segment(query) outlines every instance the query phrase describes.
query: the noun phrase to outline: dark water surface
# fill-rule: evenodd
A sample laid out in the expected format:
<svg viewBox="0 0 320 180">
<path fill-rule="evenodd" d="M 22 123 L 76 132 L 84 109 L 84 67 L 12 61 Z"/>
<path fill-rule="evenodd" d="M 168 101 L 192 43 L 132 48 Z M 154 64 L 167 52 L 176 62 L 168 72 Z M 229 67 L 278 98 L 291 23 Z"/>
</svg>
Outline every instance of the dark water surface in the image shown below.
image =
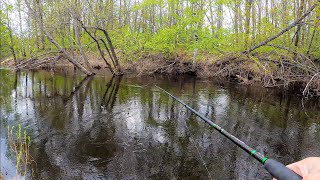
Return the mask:
<svg viewBox="0 0 320 180">
<path fill-rule="evenodd" d="M 62 75 L 46 72 L 27 72 L 15 73 L 8 70 L 0 70 L 1 134 L 1 172 L 8 179 L 12 179 L 16 174 L 16 157 L 9 145 L 7 127 L 21 125 L 31 137 L 30 154 L 33 160 L 33 173 L 21 174 L 17 178 L 36 179 L 196 179 L 270 179 L 269 175 L 258 162 L 202 121 L 193 115 L 182 106 L 152 86 L 156 84 L 171 92 L 227 130 L 265 155 L 287 164 L 306 157 L 320 155 L 320 101 L 316 99 L 302 99 L 301 97 L 277 90 L 249 87 L 224 83 L 216 83 L 197 80 L 191 77 L 172 77 L 160 76 L 135 78 L 127 76 L 122 77 L 99 76 L 86 78 L 78 75 Z"/>
</svg>

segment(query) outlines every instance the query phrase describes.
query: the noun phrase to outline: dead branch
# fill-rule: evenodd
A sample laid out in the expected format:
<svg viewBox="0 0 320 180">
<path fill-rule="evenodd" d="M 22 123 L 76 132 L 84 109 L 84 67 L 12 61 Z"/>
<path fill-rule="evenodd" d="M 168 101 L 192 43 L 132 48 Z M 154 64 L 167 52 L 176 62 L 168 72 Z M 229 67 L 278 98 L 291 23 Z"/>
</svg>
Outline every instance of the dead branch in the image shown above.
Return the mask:
<svg viewBox="0 0 320 180">
<path fill-rule="evenodd" d="M 82 21 L 78 19 L 77 19 L 81 24 L 82 27 L 89 36 L 93 39 L 97 46 L 101 56 L 105 62 L 108 68 L 111 72 L 111 73 L 115 75 L 116 74 L 114 70 L 113 69 L 110 64 L 105 57 L 103 52 L 97 39 L 93 36 L 92 35 L 88 30 L 87 27 L 85 27 Z"/>
<path fill-rule="evenodd" d="M 271 62 L 277 64 L 282 64 L 280 63 L 284 64 L 298 68 L 306 71 L 311 73 L 313 74 L 318 72 L 309 68 L 311 67 L 301 64 L 295 64 L 290 62 L 284 61 L 280 61 L 282 62 L 278 61 L 272 60 L 264 58 L 259 58 L 259 60 L 264 61 Z"/>
<path fill-rule="evenodd" d="M 115 67 L 116 67 L 115 64 L 114 60 L 111 54 L 109 49 L 104 40 L 100 38 L 99 41 L 101 41 L 104 46 L 105 47 L 112 62 L 114 66 Z"/>
<path fill-rule="evenodd" d="M 114 59 L 117 71 L 119 71 L 120 75 L 122 72 L 122 71 L 119 64 L 119 61 L 116 55 L 115 50 L 110 37 L 107 31 L 101 28 L 97 28 L 102 31 L 106 37 L 108 43 L 112 54 L 113 55 L 113 59 Z"/>
<path fill-rule="evenodd" d="M 303 92 L 304 97 L 305 96 L 307 91 L 309 90 L 309 87 L 314 78 L 320 74 L 320 72 L 319 72 L 315 74 L 314 74 L 305 87 L 304 91 Z"/>
<path fill-rule="evenodd" d="M 313 32 L 310 43 L 309 44 L 308 50 L 307 53 L 307 57 L 309 55 L 310 51 L 314 38 L 314 37 L 316 33 L 316 29 L 314 29 Z"/>
</svg>

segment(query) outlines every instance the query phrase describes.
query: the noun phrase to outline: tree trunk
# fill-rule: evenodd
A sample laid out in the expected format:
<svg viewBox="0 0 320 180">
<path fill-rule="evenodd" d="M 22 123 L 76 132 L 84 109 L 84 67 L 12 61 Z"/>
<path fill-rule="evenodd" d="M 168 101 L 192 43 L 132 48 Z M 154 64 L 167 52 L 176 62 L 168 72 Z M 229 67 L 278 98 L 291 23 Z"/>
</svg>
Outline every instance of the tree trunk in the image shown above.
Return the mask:
<svg viewBox="0 0 320 180">
<path fill-rule="evenodd" d="M 252 43 L 254 46 L 256 39 L 256 7 L 253 1 L 252 8 Z"/>
<path fill-rule="evenodd" d="M 41 48 L 43 50 L 45 50 L 46 47 L 45 42 L 45 34 L 43 29 L 44 25 L 43 24 L 43 16 L 41 10 L 42 9 L 40 0 L 36 0 L 36 3 L 37 5 L 35 9 L 36 9 L 37 13 L 39 16 L 39 20 L 37 20 L 38 24 L 40 28 L 41 36 L 41 41 L 42 45 Z M 36 16 L 35 18 L 37 18 Z"/>
<path fill-rule="evenodd" d="M 210 18 L 210 23 L 212 36 L 214 33 L 214 19 L 213 6 L 212 8 L 213 4 L 212 0 L 210 0 L 209 3 Z"/>
<path fill-rule="evenodd" d="M 220 30 L 221 26 L 222 28 L 223 16 L 223 8 L 222 4 L 219 3 L 217 9 L 217 30 Z"/>
<path fill-rule="evenodd" d="M 21 0 L 18 0 L 17 3 L 18 9 L 19 21 L 20 35 L 21 41 L 20 39 L 21 43 L 21 49 L 22 57 L 25 58 L 26 58 L 26 53 L 25 49 L 24 38 L 22 30 L 22 23 L 21 8 Z"/>
<path fill-rule="evenodd" d="M 250 26 L 251 10 L 253 0 L 246 0 L 245 5 L 245 16 L 246 20 L 245 21 L 245 49 L 247 49 L 250 44 L 250 36 L 249 38 L 250 32 Z"/>
<path fill-rule="evenodd" d="M 265 13 L 266 23 L 264 25 L 264 33 L 266 37 L 268 36 L 267 27 L 267 23 L 269 23 L 269 4 L 268 0 L 265 0 Z"/>
<path fill-rule="evenodd" d="M 260 0 L 257 4 L 258 8 L 258 26 L 257 24 L 258 28 L 257 26 L 258 30 L 258 41 L 261 41 L 261 37 L 262 33 L 261 34 L 262 30 L 262 9 L 261 2 Z"/>
<path fill-rule="evenodd" d="M 314 29 L 312 35 L 308 48 L 307 55 L 309 55 L 312 44 L 314 38 L 316 33 L 316 29 Z"/>
<path fill-rule="evenodd" d="M 14 43 L 13 38 L 11 25 L 10 24 L 9 14 L 7 11 L 7 24 L 9 32 L 10 40 L 10 49 L 14 59 L 15 67 L 19 62 L 17 60 L 15 51 L 14 47 Z"/>
<path fill-rule="evenodd" d="M 75 28 L 75 33 L 78 45 L 79 50 L 81 55 L 82 60 L 86 65 L 90 72 L 91 71 L 93 70 L 91 65 L 88 60 L 83 49 L 82 45 L 79 31 L 80 25 L 77 24 L 79 24 L 77 20 L 75 19 L 74 18 Z"/>
<path fill-rule="evenodd" d="M 73 58 L 75 57 L 74 53 L 73 42 L 71 36 L 71 29 L 70 31 L 71 27 L 71 23 L 70 20 L 71 22 L 70 17 L 68 21 L 69 23 L 67 29 L 67 33 L 69 44 L 70 51 Z"/>
<path fill-rule="evenodd" d="M 239 41 L 239 11 L 240 7 L 239 7 L 240 5 L 238 1 L 238 0 L 235 1 L 234 14 L 234 30 L 236 37 L 236 43 L 240 42 Z"/>
<path fill-rule="evenodd" d="M 288 15 L 289 17 L 288 8 L 288 4 L 287 0 L 282 0 L 282 10 L 283 8 L 282 15 L 282 28 L 284 28 L 288 26 Z M 286 44 L 286 41 L 289 40 L 289 34 L 285 34 L 287 35 L 283 36 L 282 40 L 282 44 L 285 48 Z"/>
<path fill-rule="evenodd" d="M 115 50 L 110 37 L 107 31 L 101 28 L 97 28 L 102 31 L 103 31 L 104 34 L 106 38 L 112 54 L 114 60 L 115 66 L 117 73 L 117 74 L 121 74 L 123 73 L 119 63 L 119 61 L 116 55 Z"/>
<path fill-rule="evenodd" d="M 294 46 L 297 48 L 298 46 L 299 39 L 301 27 L 300 23 L 297 27 L 296 35 L 295 40 Z M 304 0 L 300 0 L 300 5 L 297 15 L 298 13 L 297 18 L 298 20 L 301 16 L 302 15 L 305 4 L 304 5 Z"/>
</svg>

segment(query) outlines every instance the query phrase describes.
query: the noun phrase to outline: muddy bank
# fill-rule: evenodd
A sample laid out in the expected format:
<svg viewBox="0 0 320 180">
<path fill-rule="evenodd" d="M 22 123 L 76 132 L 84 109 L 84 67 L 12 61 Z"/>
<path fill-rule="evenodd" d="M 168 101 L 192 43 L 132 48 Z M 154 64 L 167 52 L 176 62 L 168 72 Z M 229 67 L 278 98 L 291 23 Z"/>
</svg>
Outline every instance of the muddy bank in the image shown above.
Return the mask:
<svg viewBox="0 0 320 180">
<path fill-rule="evenodd" d="M 202 79 L 221 79 L 238 83 L 244 85 L 258 85 L 267 88 L 283 87 L 286 89 L 305 96 L 320 96 L 320 65 L 311 58 L 301 54 L 293 55 L 281 55 L 272 53 L 266 54 L 265 53 L 261 54 L 258 53 L 249 55 L 238 53 L 229 53 L 231 54 L 218 55 L 214 56 L 209 54 L 203 56 L 195 63 L 191 62 L 192 57 L 184 55 L 177 55 L 173 57 L 165 59 L 160 55 L 148 55 L 143 59 L 135 62 L 129 61 L 123 63 L 122 67 L 126 73 L 132 73 L 138 75 L 167 74 L 172 75 L 182 75 L 186 74 L 195 76 Z"/>
<path fill-rule="evenodd" d="M 121 62 L 121 66 L 125 74 L 132 74 L 137 76 L 141 76 L 157 74 L 178 75 L 191 75 L 203 79 L 207 79 L 218 78 L 246 85 L 258 84 L 266 88 L 283 87 L 292 89 L 300 94 L 307 96 L 320 96 L 320 81 L 319 64 L 302 56 L 293 61 L 293 57 L 287 56 L 278 56 L 262 54 L 256 54 L 252 56 L 241 54 L 231 54 L 222 56 L 203 56 L 204 60 L 193 63 L 190 61 L 190 57 L 177 56 L 165 59 L 162 55 L 149 55 L 137 61 L 131 61 L 127 60 Z M 71 72 L 75 71 L 74 66 L 64 59 L 57 60 L 43 65 L 30 68 L 26 67 L 21 70 L 38 70 L 43 69 L 52 71 Z M 110 69 L 96 56 L 92 54 L 90 61 L 95 74 L 108 74 Z M 1 63 L 0 65 L 11 68 L 15 68 L 13 61 L 7 61 Z"/>
</svg>

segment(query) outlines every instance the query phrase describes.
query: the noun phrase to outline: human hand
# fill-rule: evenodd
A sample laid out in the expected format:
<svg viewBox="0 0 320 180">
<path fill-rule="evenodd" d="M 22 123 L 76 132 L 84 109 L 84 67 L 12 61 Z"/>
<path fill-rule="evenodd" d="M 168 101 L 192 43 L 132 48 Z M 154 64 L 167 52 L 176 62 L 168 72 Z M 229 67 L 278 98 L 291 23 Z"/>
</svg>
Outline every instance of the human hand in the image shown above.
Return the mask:
<svg viewBox="0 0 320 180">
<path fill-rule="evenodd" d="M 287 166 L 288 168 L 292 170 L 296 173 L 300 175 L 303 179 L 304 180 L 320 180 L 320 157 L 309 157 L 297 162 L 291 164 Z"/>
</svg>

